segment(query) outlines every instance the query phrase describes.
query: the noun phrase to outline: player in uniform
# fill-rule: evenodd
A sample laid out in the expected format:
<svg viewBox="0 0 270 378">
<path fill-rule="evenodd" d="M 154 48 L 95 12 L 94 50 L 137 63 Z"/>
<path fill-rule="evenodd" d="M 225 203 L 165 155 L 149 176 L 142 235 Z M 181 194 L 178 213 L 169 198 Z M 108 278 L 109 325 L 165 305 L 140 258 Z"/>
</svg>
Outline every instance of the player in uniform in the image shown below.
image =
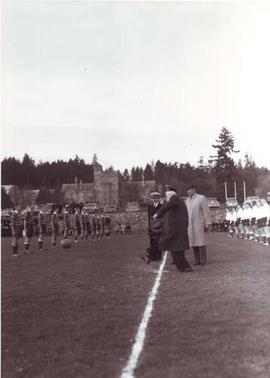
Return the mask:
<svg viewBox="0 0 270 378">
<path fill-rule="evenodd" d="M 244 212 L 244 208 L 239 205 L 238 213 L 238 217 L 240 218 L 239 226 L 240 236 L 241 239 L 244 239 L 244 218 L 245 214 Z"/>
<path fill-rule="evenodd" d="M 253 218 L 255 218 L 254 233 L 254 240 L 255 242 L 259 242 L 260 240 L 260 224 L 261 212 L 261 208 L 260 210 L 261 205 L 259 201 L 257 201 L 254 205 L 252 210 L 253 214 Z"/>
<path fill-rule="evenodd" d="M 266 203 L 268 202 L 266 200 L 264 204 L 265 210 L 265 214 L 267 218 L 266 221 L 265 232 L 266 238 L 265 245 L 270 246 L 270 204 Z"/>
<path fill-rule="evenodd" d="M 92 217 L 92 241 L 95 241 L 97 233 L 97 218 L 95 213 Z"/>
<path fill-rule="evenodd" d="M 105 229 L 106 237 L 109 238 L 111 233 L 111 220 L 109 216 L 107 215 L 106 214 L 105 221 Z"/>
<path fill-rule="evenodd" d="M 97 215 L 96 220 L 96 235 L 97 239 L 101 239 L 101 219 L 99 215 Z"/>
<path fill-rule="evenodd" d="M 91 235 L 91 226 L 89 214 L 87 211 L 85 211 L 84 216 L 85 232 L 85 239 L 88 239 L 88 236 Z"/>
<path fill-rule="evenodd" d="M 57 239 L 59 231 L 59 211 L 57 207 L 52 213 L 51 218 L 51 225 L 52 233 L 51 244 L 54 249 L 56 247 Z"/>
<path fill-rule="evenodd" d="M 249 236 L 249 240 L 253 240 L 255 239 L 255 235 L 256 219 L 256 212 L 255 210 L 256 202 L 254 202 L 251 204 L 250 219 L 250 225 Z"/>
<path fill-rule="evenodd" d="M 244 239 L 247 240 L 248 240 L 249 234 L 250 215 L 250 205 L 247 203 L 243 205 L 243 222 L 242 220 L 244 235 Z"/>
<path fill-rule="evenodd" d="M 230 208 L 226 208 L 226 214 L 225 216 L 226 222 L 228 226 L 228 233 L 227 237 L 228 236 L 232 237 L 233 231 L 231 223 L 232 221 L 232 210 Z"/>
<path fill-rule="evenodd" d="M 64 230 L 63 237 L 64 239 L 68 238 L 68 236 L 70 228 L 70 220 L 69 207 L 70 206 L 66 205 L 64 210 L 63 215 Z"/>
<path fill-rule="evenodd" d="M 240 228 L 242 213 L 242 209 L 240 205 L 237 205 L 236 210 L 236 214 L 235 231 L 235 235 L 237 239 L 239 239 L 241 235 L 241 226 Z"/>
<path fill-rule="evenodd" d="M 75 235 L 74 233 L 75 242 L 78 242 L 78 239 L 81 235 L 81 217 L 81 213 L 79 208 L 76 208 L 74 216 L 74 223 Z"/>
<path fill-rule="evenodd" d="M 13 257 L 17 257 L 18 255 L 18 242 L 20 234 L 20 227 L 19 216 L 18 211 L 14 208 L 13 212 L 11 214 L 11 222 L 12 240 L 12 251 Z"/>
<path fill-rule="evenodd" d="M 268 245 L 267 239 L 268 231 L 267 227 L 268 225 L 268 219 L 269 215 L 268 206 L 267 202 L 265 200 L 261 200 L 261 206 L 262 216 L 261 223 L 262 231 L 261 229 L 262 244 L 267 245 Z"/>
<path fill-rule="evenodd" d="M 86 213 L 83 211 L 81 211 L 81 239 L 82 241 L 85 237 L 86 239 L 86 228 L 85 217 Z"/>
<path fill-rule="evenodd" d="M 257 204 L 256 208 L 257 220 L 257 229 L 256 231 L 257 241 L 261 243 L 262 244 L 264 243 L 264 239 L 265 235 L 264 231 L 265 221 L 265 214 L 261 201 L 258 201 Z"/>
<path fill-rule="evenodd" d="M 103 238 L 105 234 L 105 217 L 102 213 L 101 218 L 101 238 Z"/>
<path fill-rule="evenodd" d="M 43 247 L 43 236 L 45 233 L 45 219 L 44 212 L 40 209 L 38 213 L 38 247 L 39 251 L 42 251 Z"/>
<path fill-rule="evenodd" d="M 236 218 L 236 212 L 234 208 L 231 208 L 230 211 L 230 221 L 229 232 L 229 236 L 232 237 L 234 236 L 234 230 Z"/>
<path fill-rule="evenodd" d="M 234 236 L 235 238 L 239 238 L 238 221 L 237 223 L 238 219 L 238 211 L 236 207 L 235 206 L 232 210 L 232 220 L 233 224 L 232 225 Z"/>
<path fill-rule="evenodd" d="M 31 238 L 33 237 L 34 233 L 34 222 L 33 215 L 30 208 L 27 208 L 23 224 L 24 226 L 24 238 L 25 236 L 24 246 L 25 250 L 23 251 L 28 254 L 34 253 L 30 251 Z"/>
</svg>

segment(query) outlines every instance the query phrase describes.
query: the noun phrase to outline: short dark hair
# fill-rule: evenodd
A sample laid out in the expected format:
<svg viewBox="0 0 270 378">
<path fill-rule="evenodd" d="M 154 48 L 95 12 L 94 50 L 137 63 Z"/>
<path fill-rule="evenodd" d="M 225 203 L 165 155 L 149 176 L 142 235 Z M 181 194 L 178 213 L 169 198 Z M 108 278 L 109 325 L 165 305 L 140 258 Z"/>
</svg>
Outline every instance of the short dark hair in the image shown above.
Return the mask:
<svg viewBox="0 0 270 378">
<path fill-rule="evenodd" d="M 190 184 L 192 185 L 188 186 L 187 190 L 194 189 L 196 190 L 197 188 L 198 187 L 194 184 Z"/>
</svg>

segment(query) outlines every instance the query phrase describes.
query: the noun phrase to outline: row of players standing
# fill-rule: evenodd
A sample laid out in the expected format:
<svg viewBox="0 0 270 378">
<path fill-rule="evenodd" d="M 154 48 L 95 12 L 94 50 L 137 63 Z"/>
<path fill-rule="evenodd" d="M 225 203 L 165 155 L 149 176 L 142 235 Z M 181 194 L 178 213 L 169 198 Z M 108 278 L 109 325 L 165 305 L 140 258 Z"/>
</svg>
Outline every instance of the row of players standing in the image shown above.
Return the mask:
<svg viewBox="0 0 270 378">
<path fill-rule="evenodd" d="M 63 235 L 64 240 L 73 232 L 75 241 L 91 238 L 94 241 L 105 237 L 109 238 L 111 234 L 111 220 L 109 216 L 99 215 L 91 215 L 87 212 L 83 212 L 78 207 L 75 211 L 75 214 L 71 217 L 68 204 L 66 205 L 63 212 L 63 229 L 60 231 L 60 213 L 58 209 L 54 210 L 51 216 L 51 220 L 50 224 L 51 228 L 51 243 L 52 247 L 56 247 L 57 243 L 57 239 L 59 235 Z M 43 248 L 43 241 L 46 230 L 45 214 L 41 209 L 39 212 L 36 220 L 30 208 L 28 208 L 24 217 L 23 224 L 24 248 L 24 252 L 28 254 L 33 253 L 30 249 L 32 236 L 34 236 L 36 227 L 37 227 L 38 237 L 38 248 L 41 252 Z M 19 213 L 15 209 L 11 215 L 12 247 L 13 256 L 18 256 L 19 240 L 21 232 L 21 223 Z"/>
<path fill-rule="evenodd" d="M 67 206 L 66 204 L 63 216 L 63 224 L 64 230 L 63 237 L 67 238 L 69 234 L 72 229 L 74 230 L 74 234 L 75 242 L 78 242 L 78 239 L 88 239 L 89 236 L 91 236 L 92 240 L 101 239 L 105 236 L 108 238 L 111 234 L 111 220 L 109 216 L 99 215 L 91 215 L 87 212 L 83 212 L 78 208 L 75 210 L 73 227 L 72 227 L 68 204 Z M 55 227 L 57 224 L 57 215 L 58 217 L 57 210 L 52 214 L 52 224 L 51 222 L 53 236 L 56 235 L 57 227 Z M 53 246 L 56 240 L 52 240 Z"/>
<path fill-rule="evenodd" d="M 265 199 L 261 199 L 250 203 L 244 203 L 243 206 L 238 205 L 237 207 L 233 208 L 228 208 L 226 211 L 226 221 L 228 225 L 229 236 L 249 240 L 253 240 L 270 247 L 270 206 Z"/>
</svg>

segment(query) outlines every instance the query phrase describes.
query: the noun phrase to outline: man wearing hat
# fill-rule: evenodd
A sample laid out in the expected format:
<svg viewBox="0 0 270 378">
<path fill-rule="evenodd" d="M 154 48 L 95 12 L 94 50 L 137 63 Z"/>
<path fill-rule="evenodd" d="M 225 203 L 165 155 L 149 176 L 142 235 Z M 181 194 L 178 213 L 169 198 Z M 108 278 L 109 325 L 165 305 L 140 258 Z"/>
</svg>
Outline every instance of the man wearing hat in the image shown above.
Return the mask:
<svg viewBox="0 0 270 378">
<path fill-rule="evenodd" d="M 188 197 L 186 203 L 188 211 L 189 219 L 189 225 L 188 229 L 189 239 L 190 246 L 193 247 L 195 261 L 195 265 L 199 265 L 203 266 L 207 263 L 206 246 L 207 242 L 206 239 L 207 231 L 209 230 L 211 223 L 210 215 L 207 200 L 204 196 L 196 193 L 196 185 L 191 185 L 187 191 Z"/>
<path fill-rule="evenodd" d="M 173 259 L 178 270 L 182 272 L 191 272 L 192 270 L 188 262 L 185 257 L 185 250 L 189 249 L 188 228 L 188 215 L 187 208 L 183 200 L 178 197 L 175 188 L 168 186 L 165 193 L 167 202 L 161 207 L 153 217 L 156 218 L 163 218 L 163 225 L 159 242 L 159 247 L 161 251 L 170 251 Z"/>
<path fill-rule="evenodd" d="M 148 206 L 148 234 L 149 236 L 150 246 L 147 250 L 147 255 L 142 257 L 148 264 L 152 261 L 157 261 L 161 259 L 161 252 L 159 248 L 159 240 L 161 232 L 161 229 L 160 225 L 162 221 L 160 220 L 154 220 L 153 217 L 162 206 L 160 202 L 160 198 L 161 196 L 159 192 L 152 192 L 150 196 L 151 196 L 152 203 Z"/>
</svg>

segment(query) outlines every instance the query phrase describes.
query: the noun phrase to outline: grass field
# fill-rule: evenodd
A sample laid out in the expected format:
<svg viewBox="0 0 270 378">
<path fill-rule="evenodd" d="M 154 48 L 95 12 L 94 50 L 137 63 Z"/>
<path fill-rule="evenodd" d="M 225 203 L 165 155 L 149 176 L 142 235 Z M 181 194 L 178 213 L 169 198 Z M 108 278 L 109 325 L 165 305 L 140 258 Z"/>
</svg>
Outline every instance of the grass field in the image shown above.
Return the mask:
<svg viewBox="0 0 270 378">
<path fill-rule="evenodd" d="M 129 357 L 136 333 L 159 267 L 158 262 L 147 265 L 138 257 L 148 245 L 147 237 L 143 234 L 117 236 L 96 242 L 85 241 L 74 244 L 70 250 L 51 249 L 46 239 L 44 251 L 15 258 L 11 256 L 10 239 L 2 238 L 2 378 L 24 377 L 28 378 L 83 377 L 119 377 Z M 146 339 L 136 372 L 136 377 L 155 378 L 195 378 L 199 377 L 268 378 L 270 370 L 270 248 L 248 241 L 231 239 L 222 234 L 212 234 L 208 250 L 209 264 L 204 268 L 195 266 L 192 273 L 179 273 L 168 257 L 146 335 Z M 31 249 L 35 249 L 38 243 L 35 239 Z M 192 255 L 189 251 L 186 256 L 192 262 Z"/>
</svg>

